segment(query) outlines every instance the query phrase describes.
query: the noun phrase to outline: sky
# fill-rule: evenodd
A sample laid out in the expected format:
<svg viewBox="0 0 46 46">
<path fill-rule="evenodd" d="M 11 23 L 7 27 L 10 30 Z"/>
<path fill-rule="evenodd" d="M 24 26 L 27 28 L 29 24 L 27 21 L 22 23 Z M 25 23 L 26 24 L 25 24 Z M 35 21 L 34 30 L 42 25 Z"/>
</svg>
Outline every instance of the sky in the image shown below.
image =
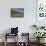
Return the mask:
<svg viewBox="0 0 46 46">
<path fill-rule="evenodd" d="M 24 13 L 24 8 L 16 8 L 14 9 L 18 12 L 20 12 Z"/>
</svg>

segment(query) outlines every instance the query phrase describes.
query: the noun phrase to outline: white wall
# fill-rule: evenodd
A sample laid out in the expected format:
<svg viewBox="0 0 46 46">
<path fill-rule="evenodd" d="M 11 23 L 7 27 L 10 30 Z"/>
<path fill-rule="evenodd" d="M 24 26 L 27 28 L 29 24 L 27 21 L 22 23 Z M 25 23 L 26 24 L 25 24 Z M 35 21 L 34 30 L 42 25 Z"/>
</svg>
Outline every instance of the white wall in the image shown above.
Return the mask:
<svg viewBox="0 0 46 46">
<path fill-rule="evenodd" d="M 5 33 L 3 32 L 8 32 L 9 30 L 8 31 L 9 28 L 18 26 L 19 27 L 19 31 L 22 32 L 30 32 L 30 35 L 32 35 L 32 31 L 30 27 L 32 24 L 36 24 L 36 0 L 0 0 L 0 34 Z M 10 9 L 12 8 L 24 8 L 24 18 L 11 18 L 10 15 Z"/>
</svg>

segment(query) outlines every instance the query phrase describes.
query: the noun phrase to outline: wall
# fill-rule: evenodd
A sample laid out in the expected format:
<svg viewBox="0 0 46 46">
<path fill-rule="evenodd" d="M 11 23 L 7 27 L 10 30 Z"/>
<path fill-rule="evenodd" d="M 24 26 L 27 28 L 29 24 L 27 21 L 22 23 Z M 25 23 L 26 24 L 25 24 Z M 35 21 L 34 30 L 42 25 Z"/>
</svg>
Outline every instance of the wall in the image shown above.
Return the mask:
<svg viewBox="0 0 46 46">
<path fill-rule="evenodd" d="M 36 24 L 36 0 L 1 0 L 0 3 L 0 34 L 2 34 L 6 32 L 10 32 L 9 28 L 18 26 L 19 28 L 19 32 L 30 32 L 30 36 L 32 36 L 32 29 L 30 27 L 32 24 Z M 18 8 L 19 7 L 20 8 L 24 8 L 24 18 L 11 18 L 10 15 L 10 9 L 13 8 Z M 1 37 L 0 36 L 0 38 L 1 38 Z"/>
</svg>

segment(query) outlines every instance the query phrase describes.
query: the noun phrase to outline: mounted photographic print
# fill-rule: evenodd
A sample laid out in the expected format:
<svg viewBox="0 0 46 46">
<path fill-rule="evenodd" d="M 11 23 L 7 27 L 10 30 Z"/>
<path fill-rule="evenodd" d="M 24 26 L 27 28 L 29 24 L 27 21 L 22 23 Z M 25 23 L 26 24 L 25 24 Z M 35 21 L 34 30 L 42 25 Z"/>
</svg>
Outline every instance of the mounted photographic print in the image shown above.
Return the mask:
<svg viewBox="0 0 46 46">
<path fill-rule="evenodd" d="M 11 17 L 24 17 L 24 8 L 11 8 Z"/>
</svg>

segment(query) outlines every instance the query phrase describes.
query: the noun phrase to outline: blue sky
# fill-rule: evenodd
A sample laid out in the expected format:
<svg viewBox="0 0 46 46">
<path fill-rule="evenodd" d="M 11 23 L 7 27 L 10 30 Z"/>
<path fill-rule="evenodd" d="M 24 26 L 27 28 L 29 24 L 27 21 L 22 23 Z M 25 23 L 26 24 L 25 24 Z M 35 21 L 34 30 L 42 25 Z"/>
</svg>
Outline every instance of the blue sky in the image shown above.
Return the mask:
<svg viewBox="0 0 46 46">
<path fill-rule="evenodd" d="M 24 13 L 24 8 L 16 8 L 14 9 L 18 12 L 20 12 Z"/>
</svg>

